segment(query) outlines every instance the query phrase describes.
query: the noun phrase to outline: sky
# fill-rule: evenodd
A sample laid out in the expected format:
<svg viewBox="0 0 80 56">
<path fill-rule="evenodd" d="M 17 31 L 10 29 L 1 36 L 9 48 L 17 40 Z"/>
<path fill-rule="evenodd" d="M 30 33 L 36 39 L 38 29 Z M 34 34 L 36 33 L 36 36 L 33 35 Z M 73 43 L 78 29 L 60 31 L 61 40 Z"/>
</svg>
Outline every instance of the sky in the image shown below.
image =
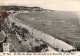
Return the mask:
<svg viewBox="0 0 80 56">
<path fill-rule="evenodd" d="M 34 6 L 38 6 L 44 8 L 53 10 L 66 11 L 80 11 L 80 0 L 0 0 L 0 6 L 5 5 L 14 5 L 21 6 L 19 5 L 24 6 L 30 6 L 30 7 Z"/>
</svg>

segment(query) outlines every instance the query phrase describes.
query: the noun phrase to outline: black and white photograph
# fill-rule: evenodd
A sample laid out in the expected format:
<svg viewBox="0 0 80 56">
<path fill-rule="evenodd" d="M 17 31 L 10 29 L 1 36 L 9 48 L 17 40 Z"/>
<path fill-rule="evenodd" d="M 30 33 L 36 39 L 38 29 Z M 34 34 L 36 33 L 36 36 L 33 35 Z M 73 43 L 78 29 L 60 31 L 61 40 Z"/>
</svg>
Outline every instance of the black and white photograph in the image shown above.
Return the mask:
<svg viewBox="0 0 80 56">
<path fill-rule="evenodd" d="M 54 52 L 52 53 L 61 52 L 79 52 L 80 50 L 80 22 L 79 24 L 80 18 L 80 1 L 78 0 L 0 0 L 0 52 L 32 52 L 30 53 L 35 52 Z"/>
</svg>

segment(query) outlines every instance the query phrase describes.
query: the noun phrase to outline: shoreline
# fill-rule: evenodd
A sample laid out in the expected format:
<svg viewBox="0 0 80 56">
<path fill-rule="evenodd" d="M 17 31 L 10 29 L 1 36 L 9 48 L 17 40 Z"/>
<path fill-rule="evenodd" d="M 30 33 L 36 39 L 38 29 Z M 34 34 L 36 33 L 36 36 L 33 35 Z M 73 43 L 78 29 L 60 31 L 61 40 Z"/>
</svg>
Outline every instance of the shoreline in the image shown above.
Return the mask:
<svg viewBox="0 0 80 56">
<path fill-rule="evenodd" d="M 32 27 L 28 25 L 24 24 L 22 22 L 20 23 L 20 21 L 18 19 L 16 21 L 18 26 L 19 25 L 19 26 L 24 25 L 24 26 L 21 26 L 27 28 L 34 37 L 42 39 L 46 42 L 53 46 L 53 47 L 56 47 L 60 49 L 64 49 L 64 50 L 71 50 L 71 49 L 75 49 L 70 45 L 64 42 L 49 35 L 44 33 L 44 32 L 38 31 Z M 17 19 L 14 16 L 13 18 Z M 14 19 L 12 21 L 15 21 Z M 17 22 L 18 20 L 19 22 Z M 36 34 L 38 34 L 36 35 Z M 54 42 L 52 43 L 52 42 Z M 14 14 L 15 15 L 15 14 Z M 11 19 L 11 18 L 10 19 Z M 22 23 L 22 24 L 21 24 Z M 32 33 L 33 32 L 33 33 Z M 37 33 L 36 33 L 37 32 Z M 63 46 L 62 46 L 63 45 Z"/>
</svg>

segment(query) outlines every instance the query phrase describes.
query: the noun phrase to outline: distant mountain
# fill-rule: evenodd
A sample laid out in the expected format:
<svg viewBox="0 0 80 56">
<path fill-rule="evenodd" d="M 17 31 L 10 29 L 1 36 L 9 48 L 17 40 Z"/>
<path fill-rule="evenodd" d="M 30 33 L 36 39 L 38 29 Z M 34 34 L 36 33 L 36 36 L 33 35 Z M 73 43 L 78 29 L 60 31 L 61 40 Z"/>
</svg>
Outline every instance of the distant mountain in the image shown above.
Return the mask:
<svg viewBox="0 0 80 56">
<path fill-rule="evenodd" d="M 40 11 L 45 10 L 39 7 L 31 7 L 19 6 L 1 6 L 2 9 L 9 10 L 14 10 L 19 11 L 17 10 L 22 10 L 35 11 Z"/>
</svg>

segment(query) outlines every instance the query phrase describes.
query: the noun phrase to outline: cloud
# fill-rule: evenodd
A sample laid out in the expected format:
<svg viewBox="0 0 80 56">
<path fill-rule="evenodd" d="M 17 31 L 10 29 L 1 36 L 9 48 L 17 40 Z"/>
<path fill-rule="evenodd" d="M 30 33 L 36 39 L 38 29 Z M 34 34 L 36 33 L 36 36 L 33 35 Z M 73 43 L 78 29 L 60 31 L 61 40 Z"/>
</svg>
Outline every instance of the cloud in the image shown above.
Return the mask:
<svg viewBox="0 0 80 56">
<path fill-rule="evenodd" d="M 18 5 L 27 6 L 38 6 L 44 8 L 55 10 L 66 11 L 80 11 L 80 1 L 78 0 L 1 0 L 0 5 L 16 5 L 20 6 Z"/>
</svg>

